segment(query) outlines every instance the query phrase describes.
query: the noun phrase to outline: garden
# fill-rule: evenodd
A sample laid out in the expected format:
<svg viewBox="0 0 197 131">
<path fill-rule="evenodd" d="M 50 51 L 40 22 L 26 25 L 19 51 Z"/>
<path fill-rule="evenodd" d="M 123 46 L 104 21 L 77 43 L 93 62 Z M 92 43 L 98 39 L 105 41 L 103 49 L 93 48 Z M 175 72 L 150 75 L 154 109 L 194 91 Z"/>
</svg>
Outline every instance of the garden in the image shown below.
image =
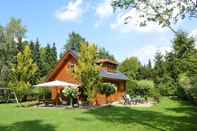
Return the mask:
<svg viewBox="0 0 197 131">
<path fill-rule="evenodd" d="M 197 117 L 197 108 L 185 101 L 175 100 L 164 97 L 161 97 L 160 103 L 148 108 L 142 108 L 138 107 L 134 108 L 124 107 L 110 106 L 94 109 L 89 110 L 85 109 L 77 109 L 79 108 L 71 109 L 41 109 L 30 107 L 17 107 L 16 104 L 0 104 L 0 117 L 1 115 L 0 124 L 0 131 L 41 131 L 45 130 L 50 131 L 60 131 L 64 130 L 75 131 L 85 131 L 89 130 L 100 131 L 121 131 L 119 130 L 130 131 L 131 129 L 134 131 L 145 131 L 149 130 L 154 131 L 193 131 L 197 130 L 197 123 L 196 125 Z"/>
</svg>

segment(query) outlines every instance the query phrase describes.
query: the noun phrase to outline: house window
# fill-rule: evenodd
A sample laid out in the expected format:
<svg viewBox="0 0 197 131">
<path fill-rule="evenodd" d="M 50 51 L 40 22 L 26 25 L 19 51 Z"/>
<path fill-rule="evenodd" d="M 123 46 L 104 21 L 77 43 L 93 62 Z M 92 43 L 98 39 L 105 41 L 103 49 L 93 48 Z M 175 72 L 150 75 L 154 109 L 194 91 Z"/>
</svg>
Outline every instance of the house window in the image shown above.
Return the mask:
<svg viewBox="0 0 197 131">
<path fill-rule="evenodd" d="M 68 68 L 73 74 L 74 72 L 74 70 L 75 64 L 70 63 L 68 66 Z"/>
</svg>

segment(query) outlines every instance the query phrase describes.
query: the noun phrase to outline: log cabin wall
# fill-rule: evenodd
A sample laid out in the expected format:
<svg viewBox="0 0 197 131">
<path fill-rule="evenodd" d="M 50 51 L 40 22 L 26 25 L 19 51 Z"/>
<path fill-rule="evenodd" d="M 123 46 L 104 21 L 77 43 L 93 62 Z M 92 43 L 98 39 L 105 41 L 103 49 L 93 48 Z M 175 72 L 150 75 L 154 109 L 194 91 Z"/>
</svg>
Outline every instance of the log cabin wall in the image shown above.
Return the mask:
<svg viewBox="0 0 197 131">
<path fill-rule="evenodd" d="M 73 75 L 73 71 L 74 65 L 78 64 L 77 63 L 77 59 L 76 55 L 68 52 L 64 56 L 55 67 L 53 72 L 49 75 L 48 80 L 49 81 L 56 80 L 60 80 L 65 81 L 71 83 L 78 84 L 79 82 Z M 97 93 L 95 99 L 94 97 L 93 104 L 95 105 L 99 105 L 105 104 L 108 102 L 112 102 L 120 100 L 125 93 L 126 89 L 126 80 L 122 80 L 114 79 L 103 78 L 103 82 L 107 82 L 115 84 L 117 86 L 117 90 L 115 94 L 106 98 L 104 95 Z M 104 70 L 108 72 L 115 73 L 118 65 L 115 63 L 105 59 L 106 60 L 102 60 L 97 64 L 101 64 L 102 65 L 102 69 L 100 70 Z M 64 88 L 59 87 L 52 89 L 52 98 L 56 103 L 58 100 L 59 96 L 63 89 Z"/>
<path fill-rule="evenodd" d="M 76 84 L 79 83 L 73 75 L 72 71 L 73 69 L 71 68 L 75 68 L 72 66 L 75 65 L 77 63 L 73 56 L 71 55 L 70 54 L 66 60 L 64 60 L 64 63 L 62 65 L 56 72 L 51 79 L 52 80 L 58 80 L 65 81 L 67 82 Z M 52 91 L 52 98 L 53 100 L 57 98 L 61 92 L 62 90 L 62 88 L 60 88 L 56 87 L 58 88 L 53 88 Z"/>
<path fill-rule="evenodd" d="M 108 102 L 113 102 L 121 100 L 124 95 L 125 95 L 126 87 L 126 81 L 120 80 L 116 80 L 104 79 L 103 82 L 106 82 L 111 83 L 116 85 L 117 89 L 116 93 L 108 97 L 105 96 L 105 95 L 98 93 L 97 93 L 95 98 L 93 102 L 93 104 L 98 106 L 101 105 L 106 104 Z"/>
</svg>

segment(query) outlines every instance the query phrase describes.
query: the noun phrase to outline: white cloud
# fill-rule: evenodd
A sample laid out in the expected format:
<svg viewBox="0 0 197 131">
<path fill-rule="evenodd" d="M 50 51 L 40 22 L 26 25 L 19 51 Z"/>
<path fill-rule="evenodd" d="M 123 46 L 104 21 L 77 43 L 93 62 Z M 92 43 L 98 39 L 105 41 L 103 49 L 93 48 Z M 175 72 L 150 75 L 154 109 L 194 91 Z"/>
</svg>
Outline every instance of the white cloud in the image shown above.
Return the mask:
<svg viewBox="0 0 197 131">
<path fill-rule="evenodd" d="M 103 19 L 108 18 L 113 14 L 113 9 L 111 5 L 111 0 L 106 0 L 102 3 L 98 4 L 98 6 L 96 8 L 96 15 L 99 19 Z"/>
<path fill-rule="evenodd" d="M 56 14 L 56 18 L 61 21 L 75 21 L 79 19 L 80 19 L 81 16 L 83 11 L 82 10 L 82 6 L 81 8 L 83 1 L 81 0 L 71 0 L 67 5 L 57 10 L 55 16 Z"/>
<path fill-rule="evenodd" d="M 194 36 L 192 37 L 197 38 L 197 28 L 195 29 L 193 29 L 189 35 L 190 36 Z"/>
<path fill-rule="evenodd" d="M 135 56 L 139 59 L 142 64 L 147 64 L 149 59 L 152 61 L 153 61 L 156 53 L 157 52 L 159 51 L 160 52 L 164 55 L 167 54 L 165 53 L 171 51 L 171 48 L 168 46 L 164 46 L 156 47 L 158 46 L 148 45 L 150 46 L 146 46 L 136 50 L 132 52 L 131 56 Z"/>
<path fill-rule="evenodd" d="M 116 18 L 115 22 L 110 25 L 112 30 L 123 32 L 139 31 L 142 32 L 161 32 L 165 31 L 165 29 L 156 24 L 152 22 L 148 22 L 146 26 L 140 26 L 141 21 L 143 21 L 142 18 L 140 18 L 138 13 L 135 8 L 134 8 L 129 11 L 121 13 L 118 14 Z"/>
<path fill-rule="evenodd" d="M 189 36 L 194 37 L 196 46 L 197 49 L 197 28 L 196 28 L 194 29 L 193 29 L 189 35 Z"/>
</svg>

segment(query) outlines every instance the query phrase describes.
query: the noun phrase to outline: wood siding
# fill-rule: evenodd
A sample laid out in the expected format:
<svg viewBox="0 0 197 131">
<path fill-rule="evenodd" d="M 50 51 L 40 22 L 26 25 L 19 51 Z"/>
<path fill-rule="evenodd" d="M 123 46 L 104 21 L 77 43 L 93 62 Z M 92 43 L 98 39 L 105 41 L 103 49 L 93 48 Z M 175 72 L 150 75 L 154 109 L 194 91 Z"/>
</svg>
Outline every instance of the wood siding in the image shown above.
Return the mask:
<svg viewBox="0 0 197 131">
<path fill-rule="evenodd" d="M 66 54 L 63 59 L 61 59 L 59 63 L 56 66 L 48 79 L 48 81 L 58 80 L 65 81 L 71 83 L 78 84 L 79 82 L 73 75 L 71 67 L 71 65 L 73 65 L 77 64 L 77 59 L 71 54 Z M 107 99 L 104 95 L 98 94 L 97 94 L 93 101 L 93 104 L 98 106 L 104 104 L 105 104 L 108 102 L 112 102 L 120 100 L 125 93 L 126 89 L 125 82 L 127 81 L 117 80 L 103 79 L 103 82 L 107 82 L 115 84 L 117 87 L 117 91 L 114 95 L 110 96 Z M 51 90 L 52 96 L 52 100 L 56 101 L 54 102 L 57 103 L 58 103 L 59 98 L 61 91 L 62 93 L 63 88 L 59 87 L 55 88 L 52 88 L 52 92 Z M 106 65 L 108 71 L 114 71 L 116 67 L 114 65 L 112 66 L 108 66 Z"/>
<path fill-rule="evenodd" d="M 68 58 L 64 60 L 64 64 L 56 71 L 55 76 L 54 74 L 52 78 L 49 79 L 52 80 L 58 80 L 65 81 L 67 82 L 76 84 L 79 83 L 75 78 L 73 75 L 72 70 L 71 68 L 70 70 L 70 66 L 71 64 L 75 64 L 77 63 L 73 56 L 72 55 L 68 55 Z M 60 88 L 56 87 L 58 88 L 53 88 L 52 91 L 52 99 L 54 100 L 58 99 L 60 92 L 61 94 L 62 88 Z"/>
</svg>

